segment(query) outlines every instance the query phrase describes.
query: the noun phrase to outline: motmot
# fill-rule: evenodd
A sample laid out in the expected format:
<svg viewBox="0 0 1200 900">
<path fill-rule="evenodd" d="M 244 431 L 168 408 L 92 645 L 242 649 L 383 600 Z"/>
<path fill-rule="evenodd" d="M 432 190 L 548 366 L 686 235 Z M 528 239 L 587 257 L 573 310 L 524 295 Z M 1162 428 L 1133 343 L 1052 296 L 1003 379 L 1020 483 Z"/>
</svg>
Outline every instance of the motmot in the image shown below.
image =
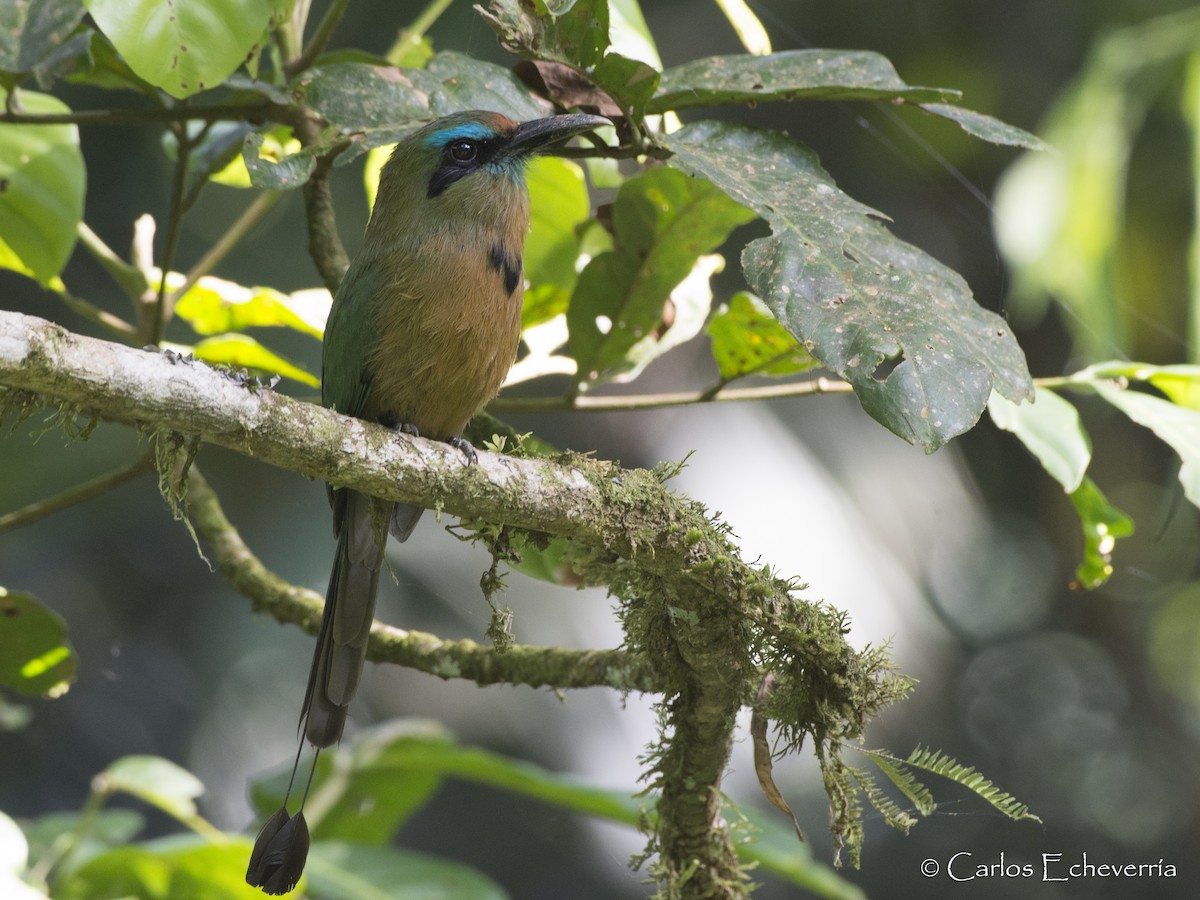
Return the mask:
<svg viewBox="0 0 1200 900">
<path fill-rule="evenodd" d="M 531 216 L 524 169 L 530 157 L 576 135 L 611 123 L 605 118 L 582 114 L 553 116 L 520 123 L 496 112 L 470 111 L 439 118 L 399 141 L 381 172 L 375 202 L 362 244 L 337 288 L 325 331 L 322 361 L 322 404 L 334 410 L 411 434 L 454 444 L 473 463 L 476 451 L 460 436 L 472 415 L 497 393 L 517 355 L 524 282 L 522 256 Z M 386 538 L 382 524 L 401 542 L 410 536 L 424 508 L 406 503 L 385 504 L 352 489 L 328 487 L 337 546 L 300 719 L 305 738 L 319 750 L 339 741 L 364 667 Z M 248 882 L 272 894 L 288 892 L 300 877 L 308 842 L 302 812 L 290 818 L 284 805 L 260 832 L 247 874 Z"/>
</svg>

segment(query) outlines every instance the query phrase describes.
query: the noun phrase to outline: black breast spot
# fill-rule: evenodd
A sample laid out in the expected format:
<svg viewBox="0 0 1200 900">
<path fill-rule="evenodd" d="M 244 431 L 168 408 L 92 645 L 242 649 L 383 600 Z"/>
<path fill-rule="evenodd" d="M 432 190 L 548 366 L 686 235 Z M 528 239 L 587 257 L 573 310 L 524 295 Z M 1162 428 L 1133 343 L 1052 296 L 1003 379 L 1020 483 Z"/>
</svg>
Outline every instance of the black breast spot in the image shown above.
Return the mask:
<svg viewBox="0 0 1200 900">
<path fill-rule="evenodd" d="M 488 258 L 490 267 L 503 277 L 506 292 L 510 297 L 520 283 L 522 275 L 522 262 L 520 258 L 512 256 L 501 243 L 494 243 L 490 249 Z"/>
</svg>

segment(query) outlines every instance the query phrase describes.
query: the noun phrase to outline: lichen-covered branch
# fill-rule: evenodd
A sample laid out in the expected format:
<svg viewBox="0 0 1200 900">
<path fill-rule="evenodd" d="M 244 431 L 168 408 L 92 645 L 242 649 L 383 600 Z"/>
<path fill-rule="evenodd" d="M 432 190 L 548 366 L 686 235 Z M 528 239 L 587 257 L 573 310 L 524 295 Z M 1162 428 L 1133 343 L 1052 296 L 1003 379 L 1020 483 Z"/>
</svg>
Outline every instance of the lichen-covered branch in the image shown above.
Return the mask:
<svg viewBox="0 0 1200 900">
<path fill-rule="evenodd" d="M 661 792 L 649 847 L 656 856 L 652 871 L 667 896 L 733 898 L 749 892 L 720 811 L 720 787 L 740 706 L 751 704 L 765 672 L 778 678 L 766 711 L 789 747 L 810 734 L 824 758 L 835 759 L 839 742 L 859 736 L 869 717 L 904 693 L 906 683 L 888 672 L 886 655 L 878 650 L 856 651 L 845 642 L 845 619 L 833 609 L 798 598 L 795 583 L 742 560 L 726 529 L 695 502 L 676 496 L 663 483 L 666 473 L 627 469 L 579 455 L 524 459 L 480 451 L 478 465 L 466 466 L 461 453 L 442 444 L 410 437 L 239 381 L 206 366 L 73 334 L 45 320 L 0 311 L 0 384 L 65 408 L 183 438 L 183 444 L 215 443 L 261 461 L 392 501 L 415 503 L 539 536 L 568 537 L 568 561 L 586 583 L 603 584 L 618 598 L 626 637 L 622 656 L 594 657 L 596 667 L 628 663 L 626 672 L 597 674 L 597 682 L 661 692 L 664 736 L 650 752 L 647 780 Z M 263 571 L 228 525 L 198 479 L 190 488 L 189 516 L 234 584 L 261 581 L 250 592 L 264 608 L 315 629 L 320 599 Z M 373 658 L 397 660 L 442 675 L 517 681 L 525 663 L 466 644 L 380 628 L 373 636 Z M 569 677 L 583 660 L 573 654 L 539 684 Z M 840 818 L 836 828 L 855 837 Z"/>
<path fill-rule="evenodd" d="M 391 662 L 444 678 L 462 678 L 484 685 L 501 683 L 537 687 L 549 686 L 562 689 L 604 686 L 626 691 L 653 691 L 656 687 L 645 665 L 621 650 L 573 650 L 512 645 L 503 653 L 469 640 L 448 641 L 431 634 L 374 623 L 367 658 L 377 662 Z M 292 585 L 265 567 L 242 540 L 240 534 L 224 515 L 218 497 L 194 465 L 187 476 L 186 514 L 220 570 L 237 590 L 250 599 L 255 609 L 269 614 L 281 622 L 297 624 L 313 635 L 319 628 L 323 598 L 314 591 Z"/>
</svg>

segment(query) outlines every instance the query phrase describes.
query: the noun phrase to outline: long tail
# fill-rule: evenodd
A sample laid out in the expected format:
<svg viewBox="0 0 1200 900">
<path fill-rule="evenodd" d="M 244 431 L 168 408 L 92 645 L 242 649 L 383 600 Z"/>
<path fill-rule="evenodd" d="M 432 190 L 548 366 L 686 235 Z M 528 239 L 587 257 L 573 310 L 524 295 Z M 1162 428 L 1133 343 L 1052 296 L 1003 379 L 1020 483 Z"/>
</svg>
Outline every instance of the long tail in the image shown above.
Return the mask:
<svg viewBox="0 0 1200 900">
<path fill-rule="evenodd" d="M 341 738 L 348 707 L 356 692 L 365 661 L 368 637 L 373 620 L 383 549 L 371 522 L 371 499 L 364 495 L 347 491 L 340 521 L 336 555 L 328 586 L 324 611 L 314 653 L 301 719 L 307 739 L 318 748 L 330 746 Z"/>
</svg>

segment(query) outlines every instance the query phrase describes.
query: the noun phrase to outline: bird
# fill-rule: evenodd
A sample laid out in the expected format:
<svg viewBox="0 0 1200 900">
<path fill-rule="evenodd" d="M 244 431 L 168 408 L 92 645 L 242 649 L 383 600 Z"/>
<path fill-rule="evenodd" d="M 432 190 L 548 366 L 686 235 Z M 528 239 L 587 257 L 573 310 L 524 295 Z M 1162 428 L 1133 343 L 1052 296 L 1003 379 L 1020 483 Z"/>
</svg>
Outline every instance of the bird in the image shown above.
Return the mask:
<svg viewBox="0 0 1200 900">
<path fill-rule="evenodd" d="M 520 123 L 498 112 L 474 110 L 441 117 L 401 139 L 381 171 L 376 199 L 363 240 L 336 292 L 323 338 L 321 403 L 330 409 L 410 434 L 451 443 L 472 463 L 477 454 L 461 433 L 474 413 L 497 393 L 517 355 L 524 281 L 522 255 L 531 215 L 524 168 L 530 158 L 572 137 L 611 123 L 606 118 L 580 113 L 544 117 Z M 299 723 L 306 740 L 319 751 L 340 741 L 364 666 L 387 533 L 403 543 L 410 536 L 424 509 L 417 505 L 384 502 L 348 488 L 328 486 L 337 546 Z M 295 817 L 288 815 L 285 803 L 262 829 L 251 857 L 246 881 L 270 894 L 287 893 L 299 879 L 309 844 L 302 806 Z"/>
</svg>

